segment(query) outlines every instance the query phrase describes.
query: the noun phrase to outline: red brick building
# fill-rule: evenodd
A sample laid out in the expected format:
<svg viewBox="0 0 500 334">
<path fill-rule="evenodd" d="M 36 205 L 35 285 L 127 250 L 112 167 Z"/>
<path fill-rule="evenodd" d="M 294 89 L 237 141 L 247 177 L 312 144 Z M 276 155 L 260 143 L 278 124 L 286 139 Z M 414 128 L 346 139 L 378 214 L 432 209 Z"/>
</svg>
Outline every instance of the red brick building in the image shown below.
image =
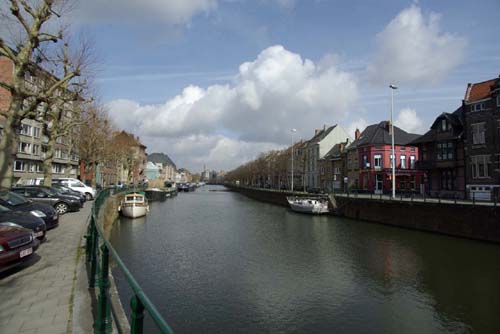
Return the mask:
<svg viewBox="0 0 500 334">
<path fill-rule="evenodd" d="M 360 190 L 371 192 L 377 194 L 392 192 L 392 169 L 391 158 L 392 154 L 391 141 L 391 129 L 390 122 L 386 121 L 368 126 L 351 145 L 356 148 L 358 155 L 359 174 L 358 183 Z M 423 180 L 423 172 L 415 168 L 418 157 L 418 148 L 414 145 L 409 145 L 410 142 L 419 137 L 419 135 L 408 133 L 394 125 L 395 151 L 395 158 L 396 176 L 396 191 L 402 193 L 420 193 Z"/>
</svg>

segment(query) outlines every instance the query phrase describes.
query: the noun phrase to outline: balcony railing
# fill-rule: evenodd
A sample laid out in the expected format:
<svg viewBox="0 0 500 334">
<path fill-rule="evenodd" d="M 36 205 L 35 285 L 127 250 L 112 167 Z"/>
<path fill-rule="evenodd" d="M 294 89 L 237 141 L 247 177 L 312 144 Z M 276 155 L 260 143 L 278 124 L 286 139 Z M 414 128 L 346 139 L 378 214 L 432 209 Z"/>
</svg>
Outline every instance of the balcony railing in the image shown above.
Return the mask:
<svg viewBox="0 0 500 334">
<path fill-rule="evenodd" d="M 94 333 L 112 333 L 112 321 L 120 334 L 124 326 L 120 322 L 117 312 L 114 308 L 109 292 L 110 285 L 109 272 L 110 257 L 116 263 L 117 267 L 123 274 L 129 286 L 133 290 L 133 295 L 130 301 L 131 308 L 130 325 L 130 333 L 137 334 L 143 333 L 143 327 L 144 313 L 147 312 L 158 328 L 161 333 L 174 333 L 170 327 L 147 296 L 133 276 L 109 241 L 104 237 L 104 233 L 101 227 L 97 222 L 97 218 L 101 207 L 110 193 L 111 189 L 105 189 L 98 194 L 93 205 L 91 217 L 86 236 L 86 258 L 89 288 L 95 288 L 97 283 L 98 294 L 97 301 L 97 314 L 94 323 Z"/>
</svg>

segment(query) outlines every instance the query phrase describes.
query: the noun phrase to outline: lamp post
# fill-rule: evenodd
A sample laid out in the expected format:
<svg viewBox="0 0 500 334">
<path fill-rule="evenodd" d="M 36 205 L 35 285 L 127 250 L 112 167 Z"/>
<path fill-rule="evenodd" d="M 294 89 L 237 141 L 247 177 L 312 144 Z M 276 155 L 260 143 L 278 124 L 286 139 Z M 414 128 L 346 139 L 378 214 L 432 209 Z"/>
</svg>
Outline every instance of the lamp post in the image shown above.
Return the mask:
<svg viewBox="0 0 500 334">
<path fill-rule="evenodd" d="M 392 152 L 392 157 L 391 161 L 392 165 L 392 197 L 394 200 L 396 191 L 395 168 L 396 161 L 395 157 L 394 138 L 393 112 L 394 106 L 394 90 L 398 88 L 398 87 L 392 84 L 388 85 L 391 89 L 391 130 Z"/>
<path fill-rule="evenodd" d="M 292 137 L 292 141 L 291 160 L 291 191 L 293 194 L 294 188 L 294 136 L 293 136 L 296 131 L 296 130 L 294 127 L 293 129 L 291 129 Z"/>
</svg>

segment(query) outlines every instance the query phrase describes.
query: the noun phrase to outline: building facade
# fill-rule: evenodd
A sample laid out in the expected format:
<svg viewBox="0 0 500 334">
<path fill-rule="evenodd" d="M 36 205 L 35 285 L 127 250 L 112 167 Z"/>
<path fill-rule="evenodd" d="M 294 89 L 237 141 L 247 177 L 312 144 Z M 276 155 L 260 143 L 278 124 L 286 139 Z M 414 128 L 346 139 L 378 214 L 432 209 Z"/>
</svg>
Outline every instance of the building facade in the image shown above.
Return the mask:
<svg viewBox="0 0 500 334">
<path fill-rule="evenodd" d="M 467 197 L 471 199 L 487 200 L 498 199 L 500 194 L 500 77 L 483 82 L 468 84 L 462 104 L 464 120 L 466 171 L 466 183 Z"/>
<path fill-rule="evenodd" d="M 345 130 L 337 124 L 329 127 L 325 126 L 321 129 L 316 129 L 315 134 L 307 143 L 305 150 L 305 185 L 306 189 L 318 189 L 320 186 L 320 169 L 319 162 L 331 149 L 336 144 L 346 141 L 349 137 Z"/>
<path fill-rule="evenodd" d="M 341 143 L 335 144 L 332 148 L 320 161 L 320 179 L 321 189 L 328 192 L 345 191 L 345 179 L 347 176 L 347 152 L 346 148 L 350 142 L 346 141 Z"/>
<path fill-rule="evenodd" d="M 436 118 L 428 131 L 411 143 L 418 146 L 419 158 L 417 162 L 417 168 L 424 171 L 424 185 L 426 194 L 437 197 L 444 198 L 465 198 L 465 182 L 464 130 L 462 109 L 461 107 L 452 113 L 443 113 Z"/>
<path fill-rule="evenodd" d="M 420 193 L 423 180 L 423 172 L 416 169 L 416 163 L 418 159 L 418 146 L 409 144 L 420 135 L 408 133 L 394 125 L 395 158 L 392 156 L 391 136 L 392 138 L 390 122 L 386 121 L 382 122 L 368 126 L 353 143 L 357 150 L 358 154 L 359 177 L 358 181 L 360 190 L 376 194 L 391 193 L 392 189 L 392 164 L 395 164 L 396 176 L 396 191 L 402 193 Z"/>
</svg>

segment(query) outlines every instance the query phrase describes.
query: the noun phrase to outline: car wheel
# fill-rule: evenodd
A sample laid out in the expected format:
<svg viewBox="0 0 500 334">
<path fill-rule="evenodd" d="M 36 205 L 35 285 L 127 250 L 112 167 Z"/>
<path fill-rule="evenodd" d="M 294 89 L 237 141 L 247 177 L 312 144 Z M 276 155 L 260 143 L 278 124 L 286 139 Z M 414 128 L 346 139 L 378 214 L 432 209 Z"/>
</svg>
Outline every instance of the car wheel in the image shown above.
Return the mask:
<svg viewBox="0 0 500 334">
<path fill-rule="evenodd" d="M 93 199 L 92 195 L 89 193 L 85 193 L 86 199 L 89 201 Z"/>
<path fill-rule="evenodd" d="M 54 207 L 57 212 L 61 215 L 66 213 L 68 210 L 68 205 L 65 203 L 64 203 L 60 202 L 62 203 L 57 203 Z"/>
</svg>

